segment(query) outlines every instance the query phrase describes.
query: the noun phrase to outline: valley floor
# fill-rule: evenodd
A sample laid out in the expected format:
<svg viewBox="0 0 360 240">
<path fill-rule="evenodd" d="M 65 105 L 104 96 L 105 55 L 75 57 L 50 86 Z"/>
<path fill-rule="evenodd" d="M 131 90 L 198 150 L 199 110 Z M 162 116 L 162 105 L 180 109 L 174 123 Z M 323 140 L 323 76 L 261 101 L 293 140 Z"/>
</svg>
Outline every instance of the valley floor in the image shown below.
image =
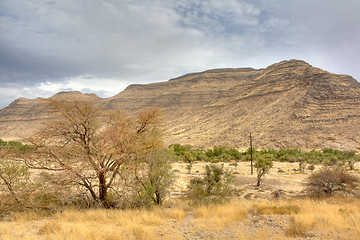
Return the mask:
<svg viewBox="0 0 360 240">
<path fill-rule="evenodd" d="M 355 196 L 332 198 L 324 200 L 317 200 L 306 198 L 304 193 L 304 184 L 310 172 L 300 173 L 294 170 L 298 168 L 298 163 L 287 163 L 275 162 L 273 167 L 262 183 L 262 187 L 256 187 L 256 175 L 250 175 L 250 162 L 241 162 L 237 165 L 225 163 L 223 168 L 232 170 L 235 174 L 238 193 L 231 202 L 221 205 L 197 206 L 189 206 L 187 202 L 183 197 L 188 182 L 193 177 L 202 175 L 205 163 L 195 163 L 189 174 L 185 163 L 173 163 L 173 170 L 178 177 L 172 189 L 172 199 L 167 201 L 162 207 L 155 207 L 149 210 L 111 210 L 98 209 L 84 210 L 68 209 L 50 216 L 45 216 L 38 212 L 17 213 L 11 216 L 10 220 L 0 222 L 0 240 L 17 239 L 62 239 L 67 240 L 76 239 L 103 239 L 107 240 L 130 239 L 148 240 L 157 239 L 193 240 L 208 239 L 350 239 L 360 239 L 360 199 Z M 280 193 L 280 198 L 274 198 L 274 192 Z M 315 170 L 321 168 L 320 164 Z"/>
</svg>

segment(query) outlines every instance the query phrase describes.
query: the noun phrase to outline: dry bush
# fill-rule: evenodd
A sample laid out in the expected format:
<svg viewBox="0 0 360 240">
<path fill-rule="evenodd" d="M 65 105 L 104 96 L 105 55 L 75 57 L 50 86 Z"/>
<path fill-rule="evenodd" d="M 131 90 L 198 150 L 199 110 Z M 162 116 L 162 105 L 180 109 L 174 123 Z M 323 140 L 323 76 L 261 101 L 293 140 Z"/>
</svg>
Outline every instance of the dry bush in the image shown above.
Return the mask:
<svg viewBox="0 0 360 240">
<path fill-rule="evenodd" d="M 323 167 L 322 169 L 308 177 L 306 185 L 308 189 L 306 189 L 310 196 L 317 197 L 331 196 L 336 192 L 341 192 L 345 193 L 355 189 L 359 181 L 359 178 L 346 172 L 342 169 L 326 167 Z"/>
<path fill-rule="evenodd" d="M 300 237 L 305 235 L 305 234 L 309 229 L 310 228 L 303 223 L 304 222 L 298 221 L 297 221 L 293 218 L 291 218 L 289 226 L 285 231 L 285 234 L 290 237 Z"/>
</svg>

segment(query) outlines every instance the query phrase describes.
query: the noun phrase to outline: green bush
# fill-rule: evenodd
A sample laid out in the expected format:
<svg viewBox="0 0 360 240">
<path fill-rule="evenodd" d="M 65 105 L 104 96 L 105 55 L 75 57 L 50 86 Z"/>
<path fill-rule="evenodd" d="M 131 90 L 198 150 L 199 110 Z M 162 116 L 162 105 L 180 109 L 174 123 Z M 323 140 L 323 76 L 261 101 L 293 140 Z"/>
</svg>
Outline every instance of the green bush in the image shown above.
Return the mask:
<svg viewBox="0 0 360 240">
<path fill-rule="evenodd" d="M 174 173 L 171 170 L 171 166 L 170 161 L 171 157 L 167 151 L 158 150 L 153 152 L 147 159 L 139 162 L 144 170 L 140 173 L 135 173 L 135 178 L 139 188 L 137 198 L 138 205 L 150 207 L 154 205 L 162 205 L 164 200 L 168 196 L 171 186 L 175 179 Z"/>
<path fill-rule="evenodd" d="M 239 160 L 242 158 L 242 154 L 238 150 L 224 146 L 215 146 L 214 148 L 205 150 L 196 149 L 192 149 L 190 145 L 183 146 L 179 144 L 173 144 L 169 146 L 169 147 L 176 159 L 181 160 L 188 163 L 195 161 L 202 161 L 214 163 L 221 162 L 229 162 L 235 160 Z"/>
<path fill-rule="evenodd" d="M 257 171 L 257 186 L 260 186 L 261 180 L 270 170 L 273 164 L 273 155 L 271 154 L 264 154 L 256 157 L 255 167 Z"/>
<path fill-rule="evenodd" d="M 225 171 L 224 169 L 213 164 L 205 166 L 205 176 L 202 178 L 195 178 L 191 180 L 188 186 L 188 190 L 187 195 L 191 204 L 196 205 L 206 204 L 211 203 L 221 203 L 228 200 L 232 193 L 231 185 L 234 181 L 234 177 L 230 171 Z"/>
<path fill-rule="evenodd" d="M 30 145 L 24 144 L 20 142 L 14 141 L 8 141 L 8 142 L 1 139 L 0 140 L 0 150 L 1 148 L 3 149 L 16 150 L 23 151 L 27 151 L 32 149 L 32 146 Z"/>
</svg>

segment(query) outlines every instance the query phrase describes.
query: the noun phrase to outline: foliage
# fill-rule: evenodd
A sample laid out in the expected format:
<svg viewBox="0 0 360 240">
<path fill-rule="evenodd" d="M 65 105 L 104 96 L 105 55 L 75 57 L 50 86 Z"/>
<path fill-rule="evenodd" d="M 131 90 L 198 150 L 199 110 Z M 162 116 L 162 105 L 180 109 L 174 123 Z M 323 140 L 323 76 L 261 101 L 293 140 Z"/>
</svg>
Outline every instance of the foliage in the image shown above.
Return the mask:
<svg viewBox="0 0 360 240">
<path fill-rule="evenodd" d="M 152 152 L 148 157 L 139 159 L 138 164 L 133 174 L 139 187 L 137 194 L 137 204 L 141 206 L 146 206 L 150 207 L 153 205 L 162 205 L 164 200 L 168 196 L 170 187 L 173 182 L 175 178 L 174 174 L 171 170 L 171 166 L 170 161 L 171 157 L 167 151 L 162 150 L 158 150 Z"/>
<path fill-rule="evenodd" d="M 216 146 L 212 149 L 207 149 L 205 152 L 206 156 L 210 158 L 211 159 L 218 159 L 218 160 L 227 162 L 233 160 L 240 159 L 241 155 L 241 154 L 238 150 L 224 146 Z"/>
<path fill-rule="evenodd" d="M 205 166 L 205 176 L 202 178 L 197 177 L 191 180 L 188 186 L 188 192 L 187 194 L 191 204 L 199 205 L 203 204 L 214 203 L 220 203 L 226 201 L 232 193 L 231 184 L 234 180 L 234 177 L 230 171 L 225 171 L 224 169 L 213 164 Z"/>
<path fill-rule="evenodd" d="M 355 176 L 348 173 L 341 169 L 337 168 L 324 167 L 308 177 L 306 185 L 307 185 L 307 191 L 310 195 L 315 197 L 330 196 L 337 192 L 345 192 L 353 190 L 357 186 L 359 179 Z"/>
<path fill-rule="evenodd" d="M 5 192 L 9 193 L 7 197 L 4 197 L 7 199 L 7 203 L 13 202 L 20 204 L 24 204 L 25 202 L 26 195 L 29 194 L 29 190 L 31 192 L 29 184 L 30 182 L 30 175 L 28 167 L 18 161 L 1 159 L 0 164 L 0 182 L 1 192 Z"/>
<path fill-rule="evenodd" d="M 15 150 L 21 151 L 23 152 L 28 151 L 32 149 L 32 146 L 27 144 L 21 143 L 23 142 L 13 141 L 5 141 L 1 139 L 0 140 L 0 149 L 10 150 L 14 151 Z"/>
<path fill-rule="evenodd" d="M 347 166 L 350 170 L 354 170 L 354 166 L 356 162 L 360 161 L 360 156 L 354 151 L 342 151 L 330 148 L 326 148 L 320 151 L 313 150 L 311 151 L 303 151 L 297 148 L 284 148 L 276 150 L 275 149 L 261 150 L 257 150 L 253 147 L 252 152 L 255 161 L 255 156 L 260 156 L 264 155 L 272 157 L 274 161 L 287 162 L 299 162 L 299 167 L 302 172 L 306 169 L 306 164 L 318 164 L 322 163 L 329 166 Z M 218 162 L 245 161 L 250 161 L 250 147 L 244 152 L 240 152 L 236 149 L 224 146 L 215 146 L 214 148 L 205 150 L 197 149 L 192 148 L 190 145 L 183 146 L 179 144 L 173 144 L 168 147 L 173 153 L 175 159 L 189 163 L 195 161 L 202 161 L 215 163 Z"/>
<path fill-rule="evenodd" d="M 35 147 L 30 153 L 19 155 L 26 163 L 31 168 L 57 172 L 62 178 L 62 183 L 66 185 L 72 185 L 86 191 L 91 199 L 96 203 L 106 208 L 114 206 L 112 194 L 120 193 L 121 182 L 126 177 L 121 170 L 130 167 L 139 156 L 145 156 L 153 151 L 162 147 L 161 132 L 159 126 L 159 111 L 155 109 L 145 109 L 130 117 L 123 113 L 117 112 L 104 112 L 93 103 L 77 101 L 68 101 L 62 102 L 51 100 L 49 105 L 56 115 L 55 119 L 47 122 L 45 126 L 27 140 Z"/>
<path fill-rule="evenodd" d="M 263 176 L 268 173 L 271 168 L 273 164 L 273 156 L 270 154 L 262 154 L 264 155 L 260 155 L 256 156 L 256 160 L 255 165 L 254 165 L 257 171 L 257 186 L 260 186 L 260 183 Z"/>
<path fill-rule="evenodd" d="M 174 156 L 176 156 L 176 159 L 181 160 L 187 163 L 198 161 L 213 162 L 211 163 L 222 162 L 228 162 L 241 159 L 242 155 L 239 151 L 234 148 L 223 146 L 216 146 L 211 149 L 202 150 L 200 149 L 194 149 L 189 145 L 183 146 L 179 144 L 173 144 L 168 147 L 173 153 Z"/>
<path fill-rule="evenodd" d="M 312 173 L 315 169 L 315 165 L 311 164 L 313 165 L 309 165 L 307 169 L 311 171 Z"/>
<path fill-rule="evenodd" d="M 26 209 L 35 209 L 47 211 L 54 211 L 61 207 L 74 197 L 70 190 L 67 186 L 61 185 L 62 181 L 58 181 L 52 178 L 51 174 L 45 172 L 41 172 L 35 175 L 30 176 L 30 169 L 22 161 L 11 159 L 2 159 L 0 162 L 0 190 L 1 194 L 0 203 L 0 211 L 4 214 L 11 212 L 22 211 Z"/>
</svg>

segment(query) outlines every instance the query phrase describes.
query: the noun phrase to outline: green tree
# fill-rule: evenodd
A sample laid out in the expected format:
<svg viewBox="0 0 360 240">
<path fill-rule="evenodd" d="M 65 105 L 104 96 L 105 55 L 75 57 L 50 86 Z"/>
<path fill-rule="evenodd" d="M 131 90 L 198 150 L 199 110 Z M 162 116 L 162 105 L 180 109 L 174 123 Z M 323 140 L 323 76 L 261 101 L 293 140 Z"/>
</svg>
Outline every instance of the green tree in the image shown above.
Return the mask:
<svg viewBox="0 0 360 240">
<path fill-rule="evenodd" d="M 360 157 L 358 155 L 357 156 L 355 151 L 347 151 L 343 152 L 344 157 L 344 161 L 348 166 L 350 170 L 354 170 L 355 168 L 355 163 L 359 161 Z"/>
<path fill-rule="evenodd" d="M 258 155 L 256 158 L 255 167 L 257 171 L 257 186 L 260 186 L 261 180 L 270 170 L 273 165 L 273 155 L 271 154 L 261 154 L 263 155 Z"/>
<path fill-rule="evenodd" d="M 158 205 L 162 205 L 167 195 L 168 196 L 170 187 L 174 181 L 175 177 L 171 169 L 170 155 L 167 151 L 163 150 L 155 150 L 148 155 L 144 158 L 140 158 L 137 166 L 134 170 L 134 175 L 140 187 L 137 193 L 142 205 L 152 206 L 153 204 Z"/>
</svg>

